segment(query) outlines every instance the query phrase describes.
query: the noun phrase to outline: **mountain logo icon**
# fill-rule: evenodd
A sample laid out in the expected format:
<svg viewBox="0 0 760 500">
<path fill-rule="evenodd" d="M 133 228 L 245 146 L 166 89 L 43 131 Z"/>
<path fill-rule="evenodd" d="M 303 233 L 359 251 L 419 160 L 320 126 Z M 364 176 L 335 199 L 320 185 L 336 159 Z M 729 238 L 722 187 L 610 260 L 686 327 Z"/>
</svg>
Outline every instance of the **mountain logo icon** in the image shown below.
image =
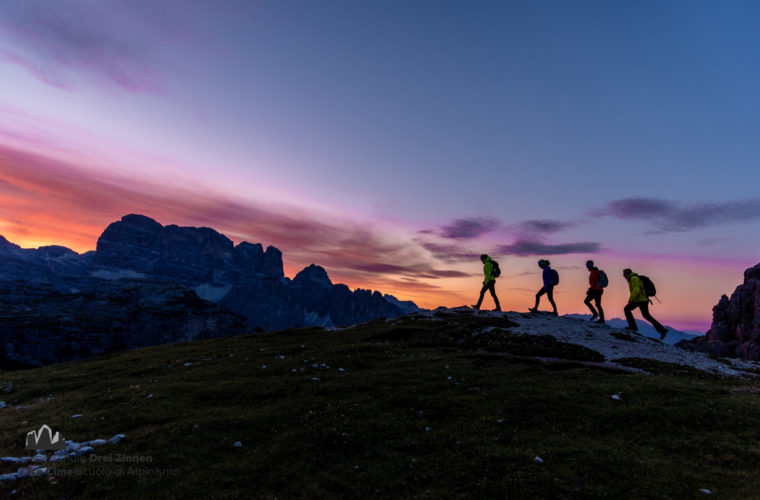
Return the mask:
<svg viewBox="0 0 760 500">
<path fill-rule="evenodd" d="M 57 432 L 54 433 L 48 425 L 43 424 L 38 431 L 33 430 L 27 433 L 25 450 L 60 450 L 65 449 L 65 439 Z"/>
</svg>

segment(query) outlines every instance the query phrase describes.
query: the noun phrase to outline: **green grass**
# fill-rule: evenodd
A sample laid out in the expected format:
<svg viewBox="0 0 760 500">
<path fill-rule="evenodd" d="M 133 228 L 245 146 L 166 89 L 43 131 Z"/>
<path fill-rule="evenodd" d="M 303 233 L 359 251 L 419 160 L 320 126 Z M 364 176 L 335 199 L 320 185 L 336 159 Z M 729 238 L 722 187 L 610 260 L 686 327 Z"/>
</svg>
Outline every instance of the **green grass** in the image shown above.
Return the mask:
<svg viewBox="0 0 760 500">
<path fill-rule="evenodd" d="M 0 374 L 0 387 L 12 382 L 16 390 L 0 398 L 14 405 L 0 410 L 0 443 L 3 455 L 22 456 L 26 432 L 45 423 L 75 442 L 126 433 L 125 441 L 95 448 L 95 455 L 151 456 L 151 463 L 60 462 L 52 466 L 56 480 L 28 478 L 0 485 L 0 497 L 46 498 L 403 498 L 699 498 L 699 488 L 709 488 L 718 498 L 752 498 L 760 488 L 760 425 L 760 396 L 750 390 L 730 391 L 735 387 L 760 387 L 759 382 L 726 378 L 633 358 L 626 363 L 653 372 L 649 375 L 616 373 L 575 363 L 547 364 L 534 362 L 532 356 L 587 360 L 595 355 L 543 337 L 533 338 L 509 334 L 510 323 L 500 319 L 447 314 L 434 321 L 407 318 L 393 324 L 379 321 L 344 330 L 303 329 L 134 350 L 92 360 Z M 0 473 L 17 469 L 0 463 Z M 156 469 L 172 473 L 151 476 Z"/>
</svg>

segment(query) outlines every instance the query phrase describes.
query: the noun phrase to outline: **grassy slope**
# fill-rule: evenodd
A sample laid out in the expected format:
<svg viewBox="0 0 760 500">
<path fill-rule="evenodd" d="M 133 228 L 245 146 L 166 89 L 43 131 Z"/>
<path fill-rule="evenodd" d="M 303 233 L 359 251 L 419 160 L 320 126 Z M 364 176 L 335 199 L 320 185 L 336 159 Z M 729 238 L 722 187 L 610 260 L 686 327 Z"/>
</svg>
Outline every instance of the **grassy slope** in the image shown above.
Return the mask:
<svg viewBox="0 0 760 500">
<path fill-rule="evenodd" d="M 652 375 L 617 373 L 565 363 L 537 363 L 530 355 L 586 359 L 589 353 L 546 341 L 534 343 L 499 329 L 481 338 L 519 357 L 476 351 L 469 333 L 488 325 L 507 326 L 494 319 L 453 316 L 437 322 L 406 319 L 394 325 L 379 321 L 342 331 L 296 330 L 135 350 L 93 360 L 0 374 L 0 385 L 12 381 L 17 390 L 0 398 L 27 409 L 0 408 L 0 443 L 3 455 L 22 456 L 26 432 L 45 423 L 76 442 L 126 433 L 123 442 L 96 448 L 95 454 L 151 455 L 151 464 L 64 462 L 52 467 L 93 474 L 121 470 L 125 476 L 57 476 L 56 484 L 45 478 L 28 478 L 0 485 L 1 498 L 16 489 L 16 496 L 39 498 L 177 498 L 446 497 L 585 498 L 626 497 L 695 498 L 704 487 L 724 498 L 751 498 L 760 488 L 760 426 L 760 394 L 731 391 L 736 386 L 760 388 L 760 383 L 673 371 L 666 365 L 649 364 Z M 129 469 L 178 469 L 178 475 L 161 477 L 130 474 Z M 0 464 L 0 472 L 13 472 L 16 468 Z"/>
</svg>

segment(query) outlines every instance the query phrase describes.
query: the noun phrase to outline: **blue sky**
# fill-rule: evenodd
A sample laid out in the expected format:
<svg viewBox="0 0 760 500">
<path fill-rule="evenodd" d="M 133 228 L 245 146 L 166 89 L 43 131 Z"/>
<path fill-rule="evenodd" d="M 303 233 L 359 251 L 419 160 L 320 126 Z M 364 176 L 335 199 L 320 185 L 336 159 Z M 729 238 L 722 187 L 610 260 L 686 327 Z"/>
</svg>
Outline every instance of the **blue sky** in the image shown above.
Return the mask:
<svg viewBox="0 0 760 500">
<path fill-rule="evenodd" d="M 0 234 L 25 245 L 63 243 L 82 251 L 93 248 L 100 229 L 125 213 L 141 212 L 167 223 L 213 226 L 239 240 L 260 241 L 280 247 L 293 270 L 317 260 L 336 281 L 388 291 L 427 305 L 459 305 L 477 289 L 479 263 L 470 256 L 490 251 L 515 271 L 501 284 L 516 309 L 522 308 L 536 287 L 535 260 L 549 256 L 565 268 L 569 278 L 562 305 L 567 312 L 583 312 L 583 262 L 588 257 L 606 260 L 611 276 L 627 266 L 661 276 L 674 306 L 658 308 L 673 323 L 707 325 L 712 305 L 740 281 L 744 268 L 756 263 L 758 249 L 760 128 L 760 5 L 756 2 L 655 1 L 555 2 L 180 1 L 148 2 L 69 0 L 58 2 L 7 0 L 0 4 L 0 140 L 3 182 L 19 189 L 3 191 L 8 209 L 0 222 Z M 444 228 L 481 227 L 462 236 Z M 73 230 L 62 232 L 60 220 L 78 221 Z M 389 272 L 399 266 L 425 273 Z M 619 308 L 625 291 L 609 301 Z M 110 187 L 119 187 L 110 197 L 99 196 Z"/>
</svg>

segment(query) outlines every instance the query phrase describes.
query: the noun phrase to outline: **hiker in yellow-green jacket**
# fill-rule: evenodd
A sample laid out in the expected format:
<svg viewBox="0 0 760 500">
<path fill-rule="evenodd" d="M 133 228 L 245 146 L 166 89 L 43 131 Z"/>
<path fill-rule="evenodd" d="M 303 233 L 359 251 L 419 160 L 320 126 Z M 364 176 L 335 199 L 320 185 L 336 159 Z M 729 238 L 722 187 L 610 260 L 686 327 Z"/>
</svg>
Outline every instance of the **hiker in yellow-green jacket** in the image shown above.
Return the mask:
<svg viewBox="0 0 760 500">
<path fill-rule="evenodd" d="M 660 333 L 660 340 L 664 339 L 668 330 L 652 317 L 648 310 L 650 300 L 647 295 L 643 284 L 638 274 L 631 271 L 631 269 L 624 269 L 623 275 L 629 284 L 630 295 L 627 306 L 623 309 L 628 323 L 626 330 L 634 331 L 638 330 L 637 326 L 633 317 L 632 311 L 637 308 L 641 309 L 642 316 L 653 325 L 658 333 Z"/>
<path fill-rule="evenodd" d="M 483 254 L 480 258 L 484 266 L 484 279 L 483 284 L 477 304 L 472 306 L 472 307 L 479 310 L 486 291 L 490 291 L 495 303 L 495 307 L 494 311 L 501 311 L 499 301 L 495 292 L 495 286 L 496 278 L 494 275 L 494 261 L 487 255 Z"/>
</svg>

